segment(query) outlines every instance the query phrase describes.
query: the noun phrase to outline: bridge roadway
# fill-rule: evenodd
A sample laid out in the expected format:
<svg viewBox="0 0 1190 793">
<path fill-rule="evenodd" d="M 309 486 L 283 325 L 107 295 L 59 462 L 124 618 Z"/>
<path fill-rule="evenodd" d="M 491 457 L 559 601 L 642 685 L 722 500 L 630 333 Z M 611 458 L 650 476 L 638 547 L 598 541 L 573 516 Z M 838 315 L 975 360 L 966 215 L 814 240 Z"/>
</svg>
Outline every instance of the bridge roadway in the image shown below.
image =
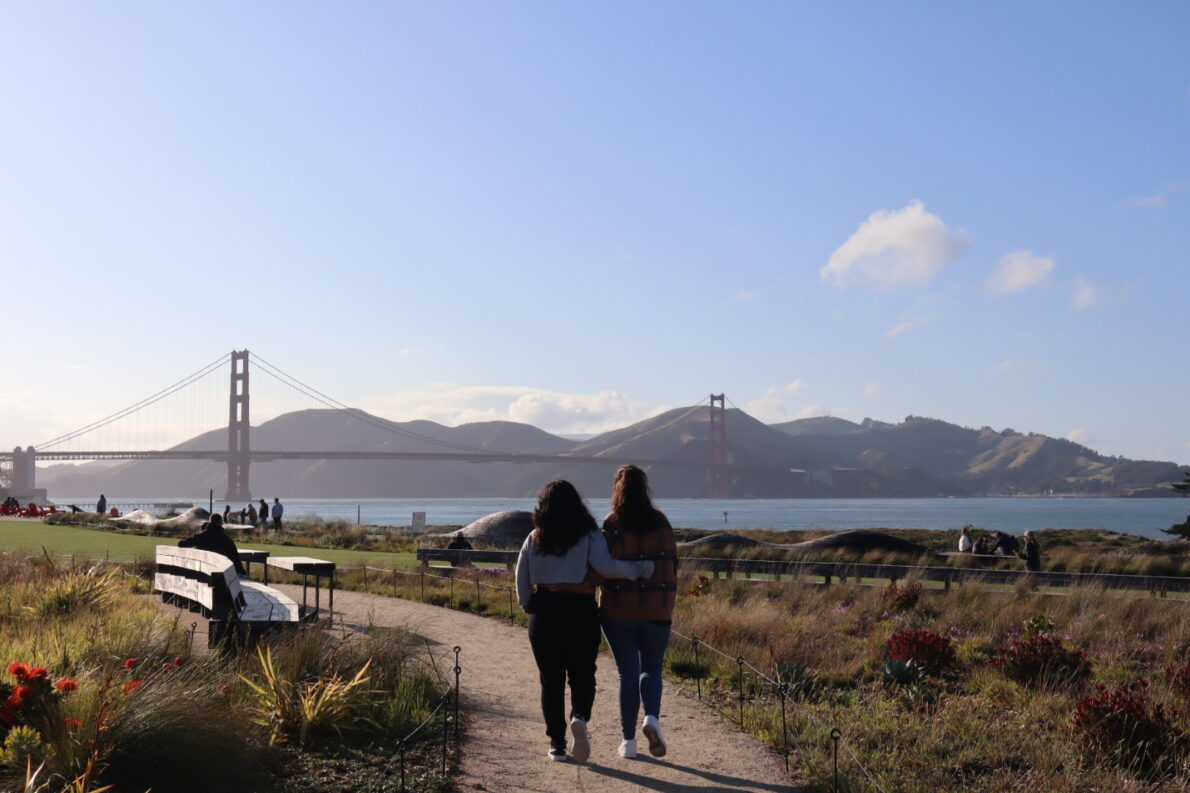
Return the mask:
<svg viewBox="0 0 1190 793">
<path fill-rule="evenodd" d="M 788 473 L 790 469 L 767 466 L 753 466 L 730 464 L 715 466 L 707 462 L 666 459 L 656 460 L 632 459 L 606 456 L 554 455 L 537 454 L 445 452 L 300 451 L 263 451 L 251 450 L 246 455 L 250 462 L 265 462 L 284 459 L 331 460 L 405 460 L 471 462 L 477 463 L 504 462 L 521 464 L 538 463 L 557 463 L 619 465 L 629 463 L 645 467 L 657 466 L 704 470 L 717 466 L 723 470 Z M 199 451 L 193 450 L 141 451 L 120 450 L 80 451 L 47 451 L 35 451 L 36 461 L 97 460 L 204 460 L 227 462 L 231 453 L 225 450 Z M 12 452 L 0 452 L 0 462 L 11 463 L 14 456 Z"/>
</svg>

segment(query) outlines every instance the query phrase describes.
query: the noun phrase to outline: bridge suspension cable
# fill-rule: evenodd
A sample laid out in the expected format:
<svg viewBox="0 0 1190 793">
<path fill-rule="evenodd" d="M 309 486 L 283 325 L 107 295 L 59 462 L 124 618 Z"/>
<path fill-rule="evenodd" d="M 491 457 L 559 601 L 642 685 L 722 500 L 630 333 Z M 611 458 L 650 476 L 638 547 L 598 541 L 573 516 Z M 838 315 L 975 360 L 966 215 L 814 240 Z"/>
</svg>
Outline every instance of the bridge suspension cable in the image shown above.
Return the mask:
<svg viewBox="0 0 1190 793">
<path fill-rule="evenodd" d="M 94 431 L 140 411 L 183 389 L 222 366 L 228 361 L 230 354 L 224 354 L 220 358 L 170 386 L 126 408 L 76 430 L 36 445 L 34 448 L 41 451 L 60 445 L 87 433 Z"/>
<path fill-rule="evenodd" d="M 360 409 L 350 407 L 302 382 L 254 353 L 250 361 L 258 366 L 259 371 L 300 392 L 307 397 L 329 408 L 344 411 L 368 424 L 401 437 L 463 452 L 487 454 L 491 451 L 437 439 L 400 427 L 384 419 L 373 416 Z"/>
</svg>

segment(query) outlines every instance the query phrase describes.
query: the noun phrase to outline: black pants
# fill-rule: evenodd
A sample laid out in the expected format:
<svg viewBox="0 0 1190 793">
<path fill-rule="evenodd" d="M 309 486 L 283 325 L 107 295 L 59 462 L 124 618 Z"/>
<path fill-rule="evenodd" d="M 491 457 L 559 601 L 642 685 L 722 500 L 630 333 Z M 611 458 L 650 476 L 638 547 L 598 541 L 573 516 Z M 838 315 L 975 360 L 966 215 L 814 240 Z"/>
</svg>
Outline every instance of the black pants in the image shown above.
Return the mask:
<svg viewBox="0 0 1190 793">
<path fill-rule="evenodd" d="M 596 658 L 600 642 L 600 630 L 597 609 L 594 596 L 574 593 L 558 593 L 543 591 L 534 595 L 535 612 L 529 616 L 528 634 L 540 675 L 542 712 L 546 723 L 546 732 L 554 748 L 565 748 L 568 722 L 565 709 L 565 687 L 568 677 L 571 694 L 571 716 L 589 721 L 595 695 Z"/>
</svg>

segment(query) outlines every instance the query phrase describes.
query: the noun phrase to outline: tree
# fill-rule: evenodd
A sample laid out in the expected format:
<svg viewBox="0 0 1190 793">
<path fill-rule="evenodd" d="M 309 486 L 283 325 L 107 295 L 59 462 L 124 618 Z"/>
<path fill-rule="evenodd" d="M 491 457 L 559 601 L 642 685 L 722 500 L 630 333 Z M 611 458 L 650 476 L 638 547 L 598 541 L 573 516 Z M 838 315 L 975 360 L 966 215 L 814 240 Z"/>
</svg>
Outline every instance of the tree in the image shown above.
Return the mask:
<svg viewBox="0 0 1190 793">
<path fill-rule="evenodd" d="M 1175 524 L 1168 529 L 1162 530 L 1166 533 L 1186 539 L 1190 539 L 1190 514 L 1182 524 Z M 1171 484 L 1171 488 L 1184 496 L 1190 495 L 1190 471 L 1184 472 L 1185 481 Z"/>
</svg>

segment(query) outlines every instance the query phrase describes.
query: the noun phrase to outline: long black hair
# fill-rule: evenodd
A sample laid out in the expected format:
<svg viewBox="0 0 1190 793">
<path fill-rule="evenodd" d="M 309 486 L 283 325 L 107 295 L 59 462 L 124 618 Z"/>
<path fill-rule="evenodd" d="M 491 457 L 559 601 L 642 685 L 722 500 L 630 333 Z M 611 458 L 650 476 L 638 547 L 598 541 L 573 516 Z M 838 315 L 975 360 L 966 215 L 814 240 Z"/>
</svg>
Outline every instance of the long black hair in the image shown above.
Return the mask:
<svg viewBox="0 0 1190 793">
<path fill-rule="evenodd" d="M 555 480 L 546 484 L 539 494 L 537 506 L 533 513 L 534 535 L 534 546 L 537 553 L 562 556 L 584 536 L 597 529 L 596 523 L 575 487 L 566 480 Z"/>
<path fill-rule="evenodd" d="M 615 474 L 611 504 L 611 518 L 617 534 L 627 531 L 640 535 L 669 524 L 664 515 L 652 505 L 651 491 L 645 471 L 634 465 L 628 464 L 620 467 Z"/>
</svg>

